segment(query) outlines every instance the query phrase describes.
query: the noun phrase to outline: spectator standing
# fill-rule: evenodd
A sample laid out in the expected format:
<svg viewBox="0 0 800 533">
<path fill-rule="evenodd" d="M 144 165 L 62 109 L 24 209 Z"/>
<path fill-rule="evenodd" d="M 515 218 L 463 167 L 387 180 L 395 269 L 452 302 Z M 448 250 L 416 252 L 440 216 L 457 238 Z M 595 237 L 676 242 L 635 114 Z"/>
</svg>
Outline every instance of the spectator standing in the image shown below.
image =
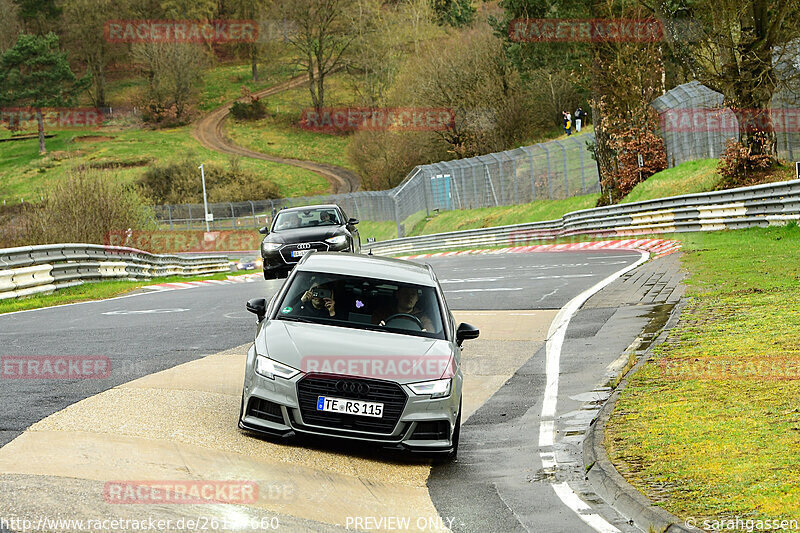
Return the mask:
<svg viewBox="0 0 800 533">
<path fill-rule="evenodd" d="M 571 135 L 571 129 L 572 125 L 571 120 L 572 122 L 572 117 L 570 113 L 565 111 L 564 114 L 564 127 L 566 135 L 569 136 Z"/>
<path fill-rule="evenodd" d="M 582 126 L 583 119 L 585 114 L 581 107 L 578 107 L 575 112 L 574 116 L 575 122 L 575 131 L 580 133 Z"/>
</svg>

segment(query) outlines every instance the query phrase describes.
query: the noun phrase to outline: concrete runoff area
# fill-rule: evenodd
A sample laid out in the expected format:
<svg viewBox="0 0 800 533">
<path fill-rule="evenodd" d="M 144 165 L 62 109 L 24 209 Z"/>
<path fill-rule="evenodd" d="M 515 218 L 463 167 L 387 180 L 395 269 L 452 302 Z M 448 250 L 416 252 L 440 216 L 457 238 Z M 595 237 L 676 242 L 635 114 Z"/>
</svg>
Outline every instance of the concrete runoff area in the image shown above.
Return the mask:
<svg viewBox="0 0 800 533">
<path fill-rule="evenodd" d="M 326 439 L 303 439 L 286 444 L 253 436 L 237 429 L 247 344 L 128 382 L 80 401 L 40 421 L 0 450 L 0 515 L 84 519 L 128 518 L 133 520 L 162 519 L 215 519 L 217 524 L 252 524 L 254 520 L 275 519 L 283 531 L 382 530 L 448 531 L 448 517 L 441 517 L 430 497 L 427 485 L 431 462 L 424 458 Z M 464 423 L 540 349 L 556 311 L 503 311 L 455 312 L 456 319 L 481 328 L 481 339 L 465 342 L 462 362 L 465 374 L 463 411 Z M 234 505 L 216 503 L 124 505 L 107 501 L 107 482 L 167 481 L 252 481 L 259 487 L 255 501 Z"/>
</svg>

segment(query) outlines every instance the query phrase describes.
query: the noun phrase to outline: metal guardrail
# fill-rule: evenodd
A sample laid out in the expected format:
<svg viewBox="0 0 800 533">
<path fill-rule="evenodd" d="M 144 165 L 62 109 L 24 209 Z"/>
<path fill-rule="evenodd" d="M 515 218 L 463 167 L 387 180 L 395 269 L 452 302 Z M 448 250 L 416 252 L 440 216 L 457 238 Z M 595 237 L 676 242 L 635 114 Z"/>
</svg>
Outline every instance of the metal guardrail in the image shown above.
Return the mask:
<svg viewBox="0 0 800 533">
<path fill-rule="evenodd" d="M 145 279 L 174 275 L 195 275 L 229 271 L 229 258 L 218 256 L 200 256 L 188 257 L 153 254 L 132 248 L 84 244 L 54 244 L 0 249 L 0 300 L 47 292 L 92 281 L 111 279 Z"/>
<path fill-rule="evenodd" d="M 444 233 L 390 240 L 363 246 L 377 256 L 474 246 L 518 246 L 532 242 L 581 235 L 604 237 L 731 229 L 739 229 L 748 227 L 778 225 L 800 220 L 800 180 L 783 182 L 705 193 L 678 196 L 571 212 L 556 220 Z"/>
</svg>

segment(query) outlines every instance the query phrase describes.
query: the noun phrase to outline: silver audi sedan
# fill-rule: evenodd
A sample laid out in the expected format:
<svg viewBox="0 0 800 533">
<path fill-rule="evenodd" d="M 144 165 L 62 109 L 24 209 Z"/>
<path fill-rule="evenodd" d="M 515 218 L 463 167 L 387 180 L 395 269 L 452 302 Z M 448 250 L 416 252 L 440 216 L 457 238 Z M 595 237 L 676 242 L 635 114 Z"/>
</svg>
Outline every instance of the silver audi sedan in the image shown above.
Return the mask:
<svg viewBox="0 0 800 533">
<path fill-rule="evenodd" d="M 461 422 L 462 373 L 460 357 L 462 341 L 479 337 L 479 330 L 467 324 L 456 325 L 431 266 L 401 260 L 344 253 L 312 253 L 303 258 L 269 304 L 262 298 L 247 301 L 247 309 L 259 316 L 255 340 L 248 353 L 239 421 L 241 429 L 287 437 L 306 434 L 356 440 L 447 457 L 456 456 Z"/>
</svg>

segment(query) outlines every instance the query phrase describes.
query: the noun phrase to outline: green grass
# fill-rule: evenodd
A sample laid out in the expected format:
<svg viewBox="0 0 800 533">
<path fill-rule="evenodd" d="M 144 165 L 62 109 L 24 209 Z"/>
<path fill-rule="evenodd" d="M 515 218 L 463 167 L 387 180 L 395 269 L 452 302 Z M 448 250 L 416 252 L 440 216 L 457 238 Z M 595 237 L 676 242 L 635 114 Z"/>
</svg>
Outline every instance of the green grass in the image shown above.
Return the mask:
<svg viewBox="0 0 800 533">
<path fill-rule="evenodd" d="M 557 219 L 569 212 L 594 207 L 599 195 L 585 195 L 559 200 L 543 200 L 519 205 L 460 210 L 446 211 L 414 226 L 413 231 L 407 235 L 420 235 L 462 230 Z"/>
<path fill-rule="evenodd" d="M 259 82 L 252 81 L 250 62 L 237 61 L 219 64 L 205 70 L 202 76 L 200 89 L 192 105 L 197 111 L 207 112 L 218 107 L 227 102 L 242 96 L 242 86 L 254 92 L 278 84 L 299 74 L 297 67 L 290 61 L 290 50 L 285 48 L 277 51 L 276 56 L 258 65 L 259 69 Z M 108 81 L 106 96 L 108 103 L 113 107 L 131 107 L 143 101 L 147 85 L 146 78 L 138 72 L 127 72 Z M 84 104 L 90 103 L 87 99 Z"/>
<path fill-rule="evenodd" d="M 230 64 L 219 66 L 209 70 L 204 77 L 198 108 L 202 111 L 210 111 L 229 101 L 233 100 L 242 96 L 242 87 L 247 87 L 251 92 L 277 85 L 299 74 L 297 67 L 290 62 L 288 51 L 284 50 L 281 55 L 266 63 L 259 63 L 259 81 L 255 82 L 252 79 L 250 64 Z"/>
<path fill-rule="evenodd" d="M 800 415 L 797 400 L 800 388 L 800 228 L 793 224 L 789 226 L 681 235 L 684 246 L 683 264 L 690 272 L 688 300 L 678 325 L 655 351 L 653 359 L 629 379 L 608 425 L 606 443 L 611 460 L 633 485 L 678 516 L 704 518 L 797 519 L 800 515 Z"/>
<path fill-rule="evenodd" d="M 657 173 L 646 180 L 636 185 L 632 191 L 621 201 L 627 203 L 679 195 L 712 191 L 723 178 L 715 171 L 719 160 L 713 159 L 702 159 L 684 163 Z"/>
<path fill-rule="evenodd" d="M 180 158 L 187 153 L 193 153 L 199 162 L 228 165 L 228 156 L 204 148 L 191 136 L 190 125 L 178 128 L 158 130 L 137 129 L 104 128 L 97 130 L 67 130 L 53 131 L 57 137 L 47 140 L 48 154 L 41 158 L 38 154 L 38 140 L 30 140 L 0 143 L 0 199 L 18 202 L 20 198 L 36 200 L 56 180 L 63 179 L 70 170 L 80 165 L 138 165 L 116 170 L 123 180 L 133 182 L 144 173 L 149 166 L 162 165 Z M 329 182 L 322 177 L 306 170 L 266 161 L 242 158 L 242 165 L 274 181 L 278 186 L 281 196 L 297 196 L 324 193 L 329 190 Z M 82 142 L 80 137 L 97 135 L 109 138 Z"/>
<path fill-rule="evenodd" d="M 326 163 L 350 169 L 354 168 L 345 155 L 351 139 L 350 135 L 336 135 L 305 130 L 297 126 L 303 110 L 310 107 L 310 97 L 308 89 L 305 86 L 289 90 L 264 99 L 271 116 L 257 121 L 238 121 L 230 117 L 226 122 L 226 133 L 230 139 L 239 145 L 263 153 L 282 157 Z M 340 76 L 330 76 L 326 82 L 326 107 L 351 105 L 352 92 Z"/>
<path fill-rule="evenodd" d="M 228 272 L 194 276 L 173 276 L 137 281 L 120 280 L 93 282 L 77 286 L 61 289 L 51 294 L 39 294 L 21 298 L 0 300 L 0 314 L 11 312 L 65 304 L 86 301 L 105 299 L 124 294 L 145 286 L 164 283 L 214 279 L 223 280 L 232 275 L 238 275 L 256 272 L 257 270 L 235 274 Z"/>
<path fill-rule="evenodd" d="M 369 238 L 374 238 L 378 241 L 381 241 L 396 238 L 397 234 L 397 230 L 396 223 L 392 221 L 360 221 L 358 226 L 360 237 L 361 235 L 362 246 L 366 247 L 368 237 Z"/>
</svg>

